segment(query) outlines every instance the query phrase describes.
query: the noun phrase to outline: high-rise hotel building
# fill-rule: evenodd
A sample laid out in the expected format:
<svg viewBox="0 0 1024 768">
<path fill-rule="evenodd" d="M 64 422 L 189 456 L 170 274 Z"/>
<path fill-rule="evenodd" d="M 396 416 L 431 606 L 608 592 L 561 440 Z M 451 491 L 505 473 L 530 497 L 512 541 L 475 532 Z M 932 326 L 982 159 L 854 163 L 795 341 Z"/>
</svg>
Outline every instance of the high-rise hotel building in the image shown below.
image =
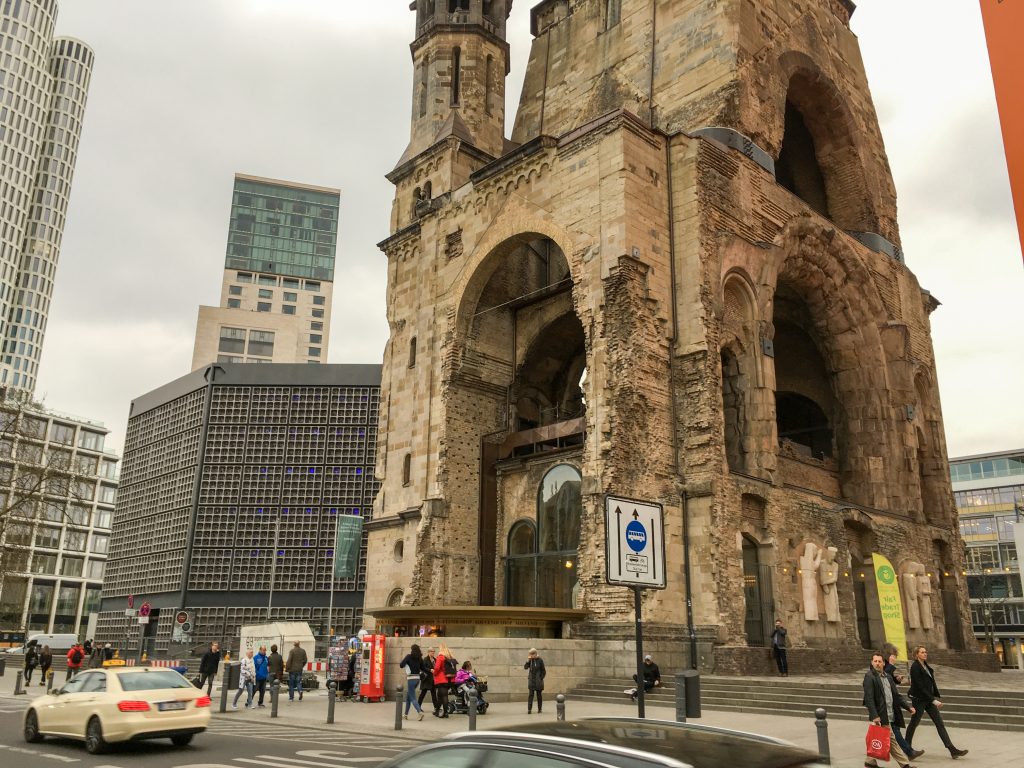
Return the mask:
<svg viewBox="0 0 1024 768">
<path fill-rule="evenodd" d="M 327 359 L 340 195 L 340 190 L 236 174 L 235 178 L 220 307 L 200 306 L 192 366 L 193 371 L 212 363 L 322 363 Z"/>
<path fill-rule="evenodd" d="M 30 391 L 34 390 L 57 266 L 94 57 L 93 50 L 77 39 L 53 36 L 57 10 L 56 0 L 0 0 L 0 340 L 0 385 Z"/>
</svg>

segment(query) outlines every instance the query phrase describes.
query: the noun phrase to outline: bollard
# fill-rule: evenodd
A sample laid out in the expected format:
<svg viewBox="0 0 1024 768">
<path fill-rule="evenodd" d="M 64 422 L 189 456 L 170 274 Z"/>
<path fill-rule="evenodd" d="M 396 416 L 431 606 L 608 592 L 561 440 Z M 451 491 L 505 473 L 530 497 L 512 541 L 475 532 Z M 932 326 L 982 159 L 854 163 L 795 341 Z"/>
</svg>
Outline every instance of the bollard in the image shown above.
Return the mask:
<svg viewBox="0 0 1024 768">
<path fill-rule="evenodd" d="M 468 708 L 467 712 L 469 725 L 467 730 L 472 731 L 476 731 L 477 707 L 477 692 L 475 687 L 468 685 L 466 687 L 466 699 Z"/>
<path fill-rule="evenodd" d="M 675 676 L 675 717 L 676 721 L 681 723 L 686 722 L 686 675 L 678 672 Z"/>
<path fill-rule="evenodd" d="M 279 680 L 276 679 L 271 682 L 271 718 L 277 718 L 278 716 L 279 698 L 281 685 Z"/>
<path fill-rule="evenodd" d="M 685 680 L 685 713 L 688 718 L 701 718 L 701 702 L 700 675 L 698 671 L 691 669 L 683 672 L 682 674 Z"/>
<path fill-rule="evenodd" d="M 831 764 L 828 730 L 827 713 L 825 708 L 817 708 L 815 711 L 818 747 L 819 754 L 826 764 Z"/>
<path fill-rule="evenodd" d="M 24 695 L 27 693 L 23 688 L 23 671 L 19 670 L 16 675 L 15 682 L 14 695 Z"/>
<path fill-rule="evenodd" d="M 53 672 L 49 670 L 46 676 L 47 682 L 46 689 L 48 694 L 52 688 L 53 684 Z"/>
<path fill-rule="evenodd" d="M 402 730 L 402 706 L 404 697 L 406 690 L 406 685 L 400 685 L 396 690 L 395 724 L 395 730 Z"/>
<path fill-rule="evenodd" d="M 556 697 L 556 721 L 565 721 L 566 717 L 565 712 L 565 694 L 558 694 Z"/>
<path fill-rule="evenodd" d="M 227 710 L 229 691 L 228 680 L 229 676 L 226 669 L 222 678 L 221 695 L 219 707 L 219 712 L 224 714 Z"/>
<path fill-rule="evenodd" d="M 333 724 L 335 719 L 336 691 L 337 683 L 332 680 L 327 683 L 328 700 L 327 715 L 327 724 Z"/>
</svg>

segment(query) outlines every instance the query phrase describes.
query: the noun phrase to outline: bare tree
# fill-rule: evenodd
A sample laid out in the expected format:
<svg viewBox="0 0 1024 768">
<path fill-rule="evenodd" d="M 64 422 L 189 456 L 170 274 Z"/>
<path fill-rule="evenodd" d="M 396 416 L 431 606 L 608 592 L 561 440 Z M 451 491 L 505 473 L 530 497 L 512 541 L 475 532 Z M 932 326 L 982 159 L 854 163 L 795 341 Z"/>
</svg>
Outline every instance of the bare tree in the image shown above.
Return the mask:
<svg viewBox="0 0 1024 768">
<path fill-rule="evenodd" d="M 47 413 L 43 405 L 18 391 L 0 389 L 0 596 L 0 627 L 13 628 L 20 624 L 28 580 L 17 574 L 28 573 L 29 550 L 40 522 L 62 523 L 66 520 L 73 522 L 72 503 L 84 499 L 80 482 L 86 477 L 72 461 L 71 445 L 66 449 L 52 444 L 46 448 Z M 91 472 L 89 479 L 95 480 L 95 472 Z"/>
</svg>

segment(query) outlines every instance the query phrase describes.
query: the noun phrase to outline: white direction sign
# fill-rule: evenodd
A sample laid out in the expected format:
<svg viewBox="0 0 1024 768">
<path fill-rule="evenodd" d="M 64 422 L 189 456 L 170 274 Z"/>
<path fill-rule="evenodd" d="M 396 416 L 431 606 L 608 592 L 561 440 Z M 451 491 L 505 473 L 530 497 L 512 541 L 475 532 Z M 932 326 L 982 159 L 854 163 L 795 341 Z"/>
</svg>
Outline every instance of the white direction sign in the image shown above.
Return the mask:
<svg viewBox="0 0 1024 768">
<path fill-rule="evenodd" d="M 651 588 L 666 588 L 663 517 L 662 505 L 606 496 L 606 558 L 608 583 L 618 585 Z"/>
</svg>

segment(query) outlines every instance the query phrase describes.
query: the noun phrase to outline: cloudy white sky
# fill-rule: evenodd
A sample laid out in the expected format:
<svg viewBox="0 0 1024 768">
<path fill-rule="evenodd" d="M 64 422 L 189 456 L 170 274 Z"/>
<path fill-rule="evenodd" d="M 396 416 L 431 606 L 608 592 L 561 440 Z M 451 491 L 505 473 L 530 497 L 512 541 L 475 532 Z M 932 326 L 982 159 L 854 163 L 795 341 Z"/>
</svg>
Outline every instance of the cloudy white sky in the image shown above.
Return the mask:
<svg viewBox="0 0 1024 768">
<path fill-rule="evenodd" d="M 120 451 L 130 400 L 189 371 L 198 304 L 218 303 L 233 175 L 236 171 L 341 188 L 342 206 L 330 362 L 379 362 L 387 331 L 384 315 L 385 259 L 374 245 L 388 234 L 392 187 L 384 178 L 406 146 L 411 95 L 410 42 L 414 18 L 404 0 L 62 0 L 57 32 L 87 40 L 97 56 L 38 389 L 49 407 L 103 421 L 113 430 L 108 446 Z M 950 455 L 1024 447 L 1024 407 L 1019 393 L 1024 376 L 1020 313 L 1024 298 L 1022 266 L 978 4 L 973 0 L 861 0 L 852 22 L 863 52 L 899 196 L 901 233 L 908 264 L 942 304 L 932 318 Z M 529 44 L 529 0 L 517 0 L 510 24 L 512 71 L 508 91 L 511 108 L 517 103 Z"/>
</svg>

